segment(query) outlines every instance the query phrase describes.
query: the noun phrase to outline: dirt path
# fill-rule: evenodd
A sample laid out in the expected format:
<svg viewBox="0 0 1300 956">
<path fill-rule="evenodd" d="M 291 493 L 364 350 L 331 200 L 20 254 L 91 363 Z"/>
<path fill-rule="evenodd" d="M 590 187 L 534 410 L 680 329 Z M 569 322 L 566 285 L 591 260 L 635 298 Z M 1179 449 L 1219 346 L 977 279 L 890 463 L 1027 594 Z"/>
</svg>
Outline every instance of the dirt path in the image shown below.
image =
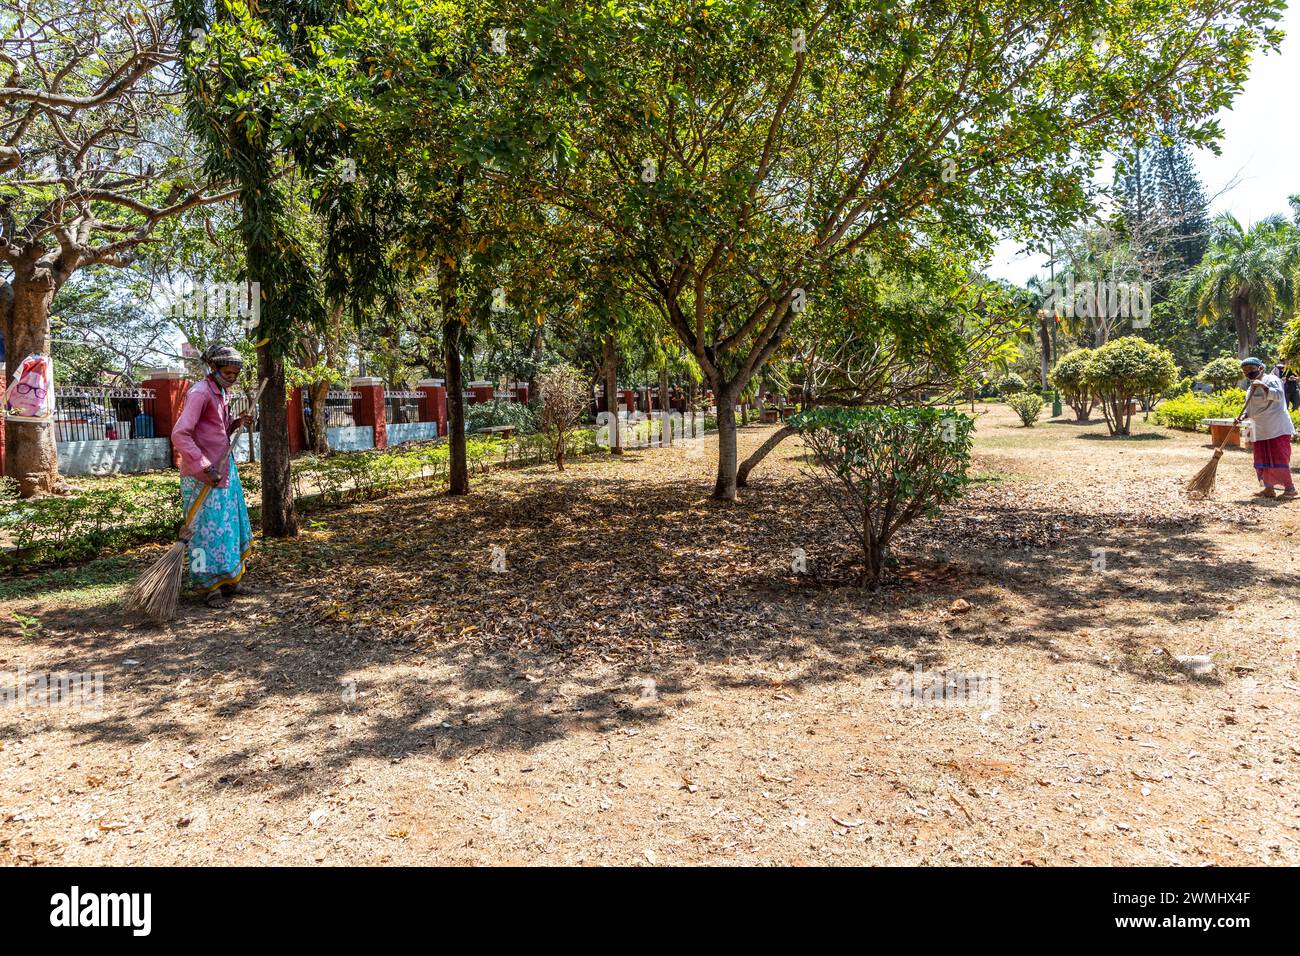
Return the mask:
<svg viewBox="0 0 1300 956">
<path fill-rule="evenodd" d="M 1026 430 L 997 406 L 978 425 L 976 482 L 964 503 L 899 542 L 900 574 L 877 596 L 844 583 L 853 553 L 789 443 L 761 468 L 736 507 L 708 501 L 714 452 L 648 451 L 575 463 L 561 477 L 542 467 L 496 474 L 461 501 L 424 491 L 317 515 L 299 540 L 262 547 L 252 580 L 262 589 L 226 618 L 192 603 L 165 630 L 120 625 L 120 585 L 154 550 L 31 585 L 24 596 L 0 605 L 0 670 L 105 672 L 103 711 L 0 706 L 0 861 L 30 863 L 577 863 L 1174 864 L 1300 862 L 1296 559 L 1290 543 L 1300 523 L 1300 504 L 1250 502 L 1253 478 L 1245 452 L 1226 456 L 1215 503 L 1188 505 L 1179 488 L 1209 458 L 1204 438 L 1145 427 L 1125 442 L 1106 439 L 1104 427 L 1053 423 Z M 895 682 L 942 678 L 978 674 L 978 700 L 959 706 L 910 705 Z M 1215 674 L 1196 680 L 1176 671 L 1163 651 L 1214 655 Z M 770 430 L 744 429 L 741 455 Z M 806 553 L 809 574 L 790 571 L 796 547 Z M 491 571 L 492 546 L 503 548 L 505 571 Z"/>
</svg>

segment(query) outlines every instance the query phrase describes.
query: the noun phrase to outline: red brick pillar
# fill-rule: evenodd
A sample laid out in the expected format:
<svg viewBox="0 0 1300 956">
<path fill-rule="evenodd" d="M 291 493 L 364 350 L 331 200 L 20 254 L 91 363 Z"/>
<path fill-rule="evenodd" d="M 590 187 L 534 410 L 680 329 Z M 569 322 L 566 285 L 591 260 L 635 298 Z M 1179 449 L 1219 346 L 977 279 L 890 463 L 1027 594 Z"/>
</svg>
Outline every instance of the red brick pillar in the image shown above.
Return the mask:
<svg viewBox="0 0 1300 956">
<path fill-rule="evenodd" d="M 369 426 L 373 428 L 374 448 L 382 450 L 386 445 L 385 387 L 381 379 L 372 377 L 360 377 L 352 379 L 351 390 L 360 396 L 353 401 L 353 415 L 356 425 L 360 427 Z"/>
<path fill-rule="evenodd" d="M 288 417 L 288 437 L 290 453 L 293 454 L 302 451 L 305 446 L 304 409 L 303 404 L 302 387 L 292 389 L 290 394 L 287 413 Z"/>
<path fill-rule="evenodd" d="M 469 401 L 472 404 L 486 403 L 494 400 L 495 394 L 495 383 L 484 381 L 475 381 L 468 383 L 468 389 L 471 394 Z"/>
<path fill-rule="evenodd" d="M 629 413 L 637 411 L 635 395 L 635 391 L 630 389 L 625 389 L 620 392 L 622 402 L 626 405 L 626 409 Z"/>
<path fill-rule="evenodd" d="M 527 383 L 515 383 L 513 389 L 513 400 L 517 403 L 526 405 L 529 400 L 529 391 Z"/>
<path fill-rule="evenodd" d="M 153 407 L 154 436 L 158 438 L 170 438 L 175 425 L 179 418 L 191 383 L 181 367 L 165 367 L 144 372 L 140 387 L 154 391 Z M 174 466 L 180 468 L 180 454 L 173 443 L 171 451 Z"/>
<path fill-rule="evenodd" d="M 445 436 L 447 432 L 447 395 L 443 379 L 428 379 L 419 381 L 416 389 L 422 394 L 421 405 L 421 420 L 425 422 L 437 422 L 439 436 Z"/>
</svg>

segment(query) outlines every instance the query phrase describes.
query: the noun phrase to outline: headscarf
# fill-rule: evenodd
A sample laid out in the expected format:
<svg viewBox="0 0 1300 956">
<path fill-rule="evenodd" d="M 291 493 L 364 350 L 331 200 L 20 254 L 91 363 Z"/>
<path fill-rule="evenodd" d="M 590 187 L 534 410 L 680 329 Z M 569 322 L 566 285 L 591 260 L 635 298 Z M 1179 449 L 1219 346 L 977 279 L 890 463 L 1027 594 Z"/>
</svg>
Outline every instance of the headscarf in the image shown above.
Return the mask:
<svg viewBox="0 0 1300 956">
<path fill-rule="evenodd" d="M 218 368 L 234 365 L 242 368 L 243 359 L 237 349 L 228 345 L 213 345 L 203 353 L 202 359 L 211 367 Z"/>
</svg>

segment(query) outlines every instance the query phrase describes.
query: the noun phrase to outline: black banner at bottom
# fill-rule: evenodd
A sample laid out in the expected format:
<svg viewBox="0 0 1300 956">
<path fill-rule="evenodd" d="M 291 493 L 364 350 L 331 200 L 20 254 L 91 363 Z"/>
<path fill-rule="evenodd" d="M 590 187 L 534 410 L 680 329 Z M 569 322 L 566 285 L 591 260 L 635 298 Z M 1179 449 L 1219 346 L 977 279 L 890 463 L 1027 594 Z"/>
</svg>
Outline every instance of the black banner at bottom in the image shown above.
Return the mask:
<svg viewBox="0 0 1300 956">
<path fill-rule="evenodd" d="M 673 933 L 689 927 L 689 940 L 767 941 L 778 923 L 812 936 L 904 927 L 999 942 L 1042 940 L 1044 931 L 1066 939 L 1123 938 L 1184 943 L 1194 936 L 1227 946 L 1260 929 L 1277 932 L 1291 925 L 1281 907 L 1294 896 L 1295 871 L 1275 869 L 935 869 L 684 871 L 365 869 L 36 869 L 0 870 L 0 908 L 10 940 L 36 935 L 145 944 L 157 942 L 340 944 L 346 938 L 463 925 L 489 931 L 492 944 L 515 938 L 532 943 L 610 942 L 631 931 L 636 939 L 650 932 L 669 945 Z"/>
</svg>

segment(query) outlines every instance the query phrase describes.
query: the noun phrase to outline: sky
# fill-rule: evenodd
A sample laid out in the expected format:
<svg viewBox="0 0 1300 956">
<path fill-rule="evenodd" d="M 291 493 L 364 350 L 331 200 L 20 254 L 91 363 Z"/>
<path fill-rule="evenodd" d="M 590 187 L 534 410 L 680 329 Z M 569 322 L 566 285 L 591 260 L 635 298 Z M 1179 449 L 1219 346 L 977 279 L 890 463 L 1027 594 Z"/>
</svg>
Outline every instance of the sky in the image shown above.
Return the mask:
<svg viewBox="0 0 1300 956">
<path fill-rule="evenodd" d="M 1223 130 L 1220 157 L 1207 150 L 1196 150 L 1194 157 L 1213 212 L 1230 211 L 1244 222 L 1256 221 L 1274 213 L 1289 213 L 1287 197 L 1300 191 L 1300 0 L 1293 0 L 1278 25 L 1288 34 L 1278 52 L 1255 59 L 1247 82 L 1230 110 L 1221 111 L 1218 118 Z M 1008 241 L 999 245 L 987 273 L 1020 285 L 1039 272 L 1047 276 L 1046 256 L 1021 254 L 1018 242 Z M 1224 191 L 1235 179 L 1239 181 L 1231 189 Z"/>
</svg>

